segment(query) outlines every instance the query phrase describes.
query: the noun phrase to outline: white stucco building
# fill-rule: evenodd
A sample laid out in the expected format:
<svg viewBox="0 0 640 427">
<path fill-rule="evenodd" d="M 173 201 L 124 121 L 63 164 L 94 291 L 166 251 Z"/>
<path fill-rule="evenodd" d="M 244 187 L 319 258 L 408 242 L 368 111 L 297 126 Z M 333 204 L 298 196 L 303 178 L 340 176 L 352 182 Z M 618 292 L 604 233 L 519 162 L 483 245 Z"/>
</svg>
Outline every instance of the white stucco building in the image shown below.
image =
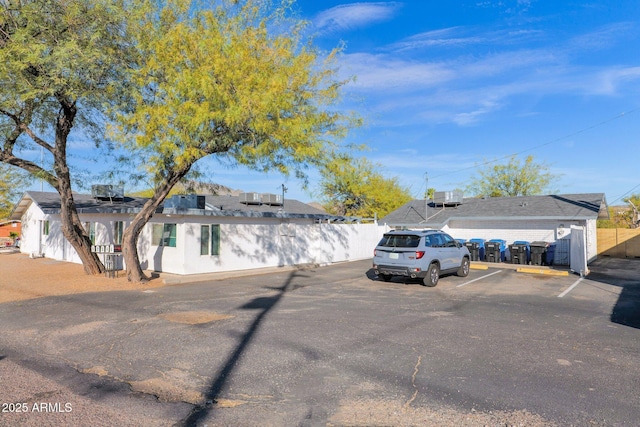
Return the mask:
<svg viewBox="0 0 640 427">
<path fill-rule="evenodd" d="M 586 255 L 588 263 L 597 257 L 597 245 L 596 222 L 598 218 L 608 218 L 607 204 L 603 193 L 573 194 L 513 197 L 463 198 L 461 194 L 445 194 L 454 192 L 436 193 L 435 201 L 413 200 L 379 220 L 379 223 L 395 228 L 430 228 L 441 229 L 455 238 L 468 240 L 473 239 L 481 239 L 485 240 L 498 239 L 506 240 L 507 246 L 515 241 L 543 241 L 555 244 L 555 264 L 570 265 L 571 241 L 572 234 L 579 230 L 585 235 Z"/>
<path fill-rule="evenodd" d="M 295 200 L 282 200 L 280 196 L 246 193 L 239 196 L 175 196 L 165 201 L 141 233 L 138 244 L 139 258 L 143 269 L 182 275 L 312 263 L 323 264 L 369 258 L 385 228 L 375 224 L 362 224 L 328 214 L 311 206 Z M 63 261 L 81 263 L 78 255 L 62 234 L 60 219 L 60 199 L 58 193 L 38 192 L 26 192 L 12 213 L 12 218 L 23 220 L 21 252 Z M 83 194 L 74 194 L 74 200 L 81 220 L 95 245 L 121 244 L 122 233 L 147 199 L 129 197 L 99 198 Z"/>
</svg>

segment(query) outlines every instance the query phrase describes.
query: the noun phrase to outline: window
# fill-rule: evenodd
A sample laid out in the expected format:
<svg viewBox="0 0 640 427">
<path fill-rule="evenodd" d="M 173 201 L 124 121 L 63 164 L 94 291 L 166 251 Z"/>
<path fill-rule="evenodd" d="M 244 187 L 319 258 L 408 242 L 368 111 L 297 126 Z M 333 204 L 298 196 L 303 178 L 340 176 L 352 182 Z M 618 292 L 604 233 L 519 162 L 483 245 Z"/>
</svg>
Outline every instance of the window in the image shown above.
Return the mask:
<svg viewBox="0 0 640 427">
<path fill-rule="evenodd" d="M 220 225 L 218 224 L 213 224 L 215 225 L 211 225 L 211 255 L 220 255 Z"/>
<path fill-rule="evenodd" d="M 405 235 L 385 234 L 382 239 L 378 244 L 378 246 L 391 247 L 418 247 L 420 240 L 420 235 Z"/>
<path fill-rule="evenodd" d="M 122 221 L 118 221 L 114 222 L 114 244 L 122 244 L 122 240 L 124 228 L 124 222 Z"/>
<path fill-rule="evenodd" d="M 210 229 L 209 225 L 201 225 L 200 250 L 200 254 L 203 255 L 208 255 L 209 253 L 209 236 L 210 238 L 209 229 Z"/>
<path fill-rule="evenodd" d="M 94 245 L 95 243 L 96 227 L 96 223 L 94 222 L 85 222 L 83 225 L 86 232 L 88 233 L 91 244 Z"/>
<path fill-rule="evenodd" d="M 219 255 L 220 251 L 220 224 L 214 224 L 212 225 L 201 225 L 200 252 L 201 255 Z"/>
<path fill-rule="evenodd" d="M 95 222 L 94 222 L 86 222 L 84 225 L 85 230 L 88 232 L 90 240 L 92 245 L 95 245 L 96 224 Z"/>
<path fill-rule="evenodd" d="M 42 221 L 42 234 L 46 236 L 50 235 L 49 234 L 49 222 L 47 219 L 46 221 Z"/>
<path fill-rule="evenodd" d="M 152 245 L 159 246 L 176 247 L 176 231 L 177 227 L 176 224 L 153 224 L 152 229 Z"/>
<path fill-rule="evenodd" d="M 456 241 L 450 236 L 446 234 L 442 234 L 445 244 L 446 247 L 457 247 L 458 245 Z"/>
</svg>

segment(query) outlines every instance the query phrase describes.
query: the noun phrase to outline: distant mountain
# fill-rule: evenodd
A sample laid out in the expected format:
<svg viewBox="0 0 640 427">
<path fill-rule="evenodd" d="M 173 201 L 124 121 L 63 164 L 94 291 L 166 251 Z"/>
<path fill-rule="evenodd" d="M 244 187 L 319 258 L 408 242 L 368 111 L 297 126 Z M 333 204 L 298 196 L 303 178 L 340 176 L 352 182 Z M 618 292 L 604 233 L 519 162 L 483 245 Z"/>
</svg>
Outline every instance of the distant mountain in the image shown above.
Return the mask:
<svg viewBox="0 0 640 427">
<path fill-rule="evenodd" d="M 233 189 L 223 185 L 214 183 L 207 183 L 191 181 L 186 183 L 178 183 L 173 189 L 178 191 L 173 194 L 189 194 L 212 195 L 226 195 L 237 196 L 244 191 L 243 190 Z"/>
<path fill-rule="evenodd" d="M 320 210 L 324 212 L 327 212 L 326 208 L 320 203 L 318 202 L 309 202 L 308 205 Z"/>
<path fill-rule="evenodd" d="M 180 194 L 220 195 L 226 195 L 237 196 L 244 191 L 241 190 L 232 189 L 223 185 L 214 183 L 207 183 L 192 181 L 184 183 L 179 183 L 175 185 L 169 194 L 169 196 Z M 152 188 L 131 193 L 128 195 L 139 197 L 150 197 L 153 193 Z"/>
</svg>

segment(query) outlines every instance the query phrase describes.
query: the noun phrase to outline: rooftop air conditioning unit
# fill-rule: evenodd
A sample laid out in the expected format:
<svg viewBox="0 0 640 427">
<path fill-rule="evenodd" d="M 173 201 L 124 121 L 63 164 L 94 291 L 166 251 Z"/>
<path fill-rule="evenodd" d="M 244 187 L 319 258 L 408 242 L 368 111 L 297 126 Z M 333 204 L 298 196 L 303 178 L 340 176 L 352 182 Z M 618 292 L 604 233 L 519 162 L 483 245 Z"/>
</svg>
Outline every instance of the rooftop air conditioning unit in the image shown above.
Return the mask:
<svg viewBox="0 0 640 427">
<path fill-rule="evenodd" d="M 282 206 L 283 204 L 282 195 L 276 194 L 265 193 L 261 195 L 261 202 L 268 205 L 275 206 Z"/>
<path fill-rule="evenodd" d="M 462 191 L 454 190 L 455 191 L 450 191 L 434 192 L 434 204 L 438 205 L 447 206 L 454 206 L 462 204 L 463 200 L 463 195 Z"/>
<path fill-rule="evenodd" d="M 191 194 L 189 195 L 175 195 L 165 201 L 164 208 L 183 209 L 205 209 L 205 196 L 199 195 L 195 195 Z"/>
<path fill-rule="evenodd" d="M 257 205 L 261 204 L 261 198 L 259 193 L 251 192 L 247 193 L 240 193 L 239 198 L 240 203 L 247 204 L 257 204 Z"/>
<path fill-rule="evenodd" d="M 91 186 L 91 193 L 93 198 L 99 200 L 124 200 L 124 189 L 122 186 L 118 186 L 105 184 L 97 184 Z"/>
</svg>

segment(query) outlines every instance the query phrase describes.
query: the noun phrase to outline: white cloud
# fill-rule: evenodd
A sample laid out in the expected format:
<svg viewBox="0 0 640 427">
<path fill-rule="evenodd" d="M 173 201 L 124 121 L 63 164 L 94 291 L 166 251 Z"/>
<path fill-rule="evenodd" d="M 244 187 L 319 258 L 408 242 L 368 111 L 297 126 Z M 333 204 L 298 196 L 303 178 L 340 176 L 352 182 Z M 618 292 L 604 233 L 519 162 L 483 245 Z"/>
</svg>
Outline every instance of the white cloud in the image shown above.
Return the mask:
<svg viewBox="0 0 640 427">
<path fill-rule="evenodd" d="M 370 3 L 354 3 L 337 6 L 319 13 L 313 21 L 315 26 L 319 29 L 327 32 L 332 31 L 350 30 L 367 26 L 373 23 L 380 22 L 390 19 L 401 4 L 397 2 L 374 2 Z"/>
<path fill-rule="evenodd" d="M 400 51 L 418 49 L 426 47 L 443 46 L 451 47 L 457 45 L 465 45 L 481 43 L 484 37 L 476 36 L 462 36 L 460 27 L 453 27 L 443 29 L 435 30 L 422 33 L 409 37 L 397 43 L 391 44 L 388 48 Z"/>
<path fill-rule="evenodd" d="M 596 78 L 595 84 L 589 87 L 594 94 L 609 95 L 614 95 L 619 92 L 619 88 L 627 82 L 640 79 L 640 67 L 616 67 L 614 68 L 602 71 Z"/>
<path fill-rule="evenodd" d="M 627 37 L 633 26 L 627 23 L 619 23 L 596 29 L 590 33 L 548 45 L 550 35 L 534 28 L 492 29 L 488 31 L 472 27 L 452 27 L 420 33 L 381 48 L 376 52 L 345 53 L 340 72 L 357 79 L 345 88 L 363 100 L 362 106 L 375 126 L 395 127 L 408 125 L 453 123 L 459 126 L 472 126 L 513 104 L 516 97 L 532 97 L 536 99 L 551 95 L 574 96 L 608 96 L 617 95 L 640 79 L 640 66 L 594 65 L 590 64 L 591 46 L 603 35 L 608 45 Z M 514 114 L 527 115 L 527 110 L 519 110 Z"/>
<path fill-rule="evenodd" d="M 635 31 L 636 25 L 628 22 L 620 22 L 601 27 L 591 32 L 580 35 L 573 38 L 569 41 L 569 46 L 574 49 L 590 51 L 604 49 L 609 47 L 619 42 L 622 37 L 626 37 L 630 33 Z"/>
<path fill-rule="evenodd" d="M 442 64 L 405 60 L 401 58 L 380 54 L 357 53 L 355 54 L 345 55 L 344 70 L 347 74 L 356 76 L 356 81 L 352 84 L 356 88 L 373 89 L 377 91 L 383 91 L 390 88 L 399 88 L 403 87 L 412 89 L 435 86 L 449 80 L 453 77 L 453 72 Z"/>
<path fill-rule="evenodd" d="M 467 126 L 472 125 L 478 122 L 482 116 L 490 113 L 497 109 L 497 103 L 493 102 L 485 102 L 482 106 L 470 112 L 458 113 L 453 117 L 453 121 L 457 124 L 461 126 Z"/>
</svg>

